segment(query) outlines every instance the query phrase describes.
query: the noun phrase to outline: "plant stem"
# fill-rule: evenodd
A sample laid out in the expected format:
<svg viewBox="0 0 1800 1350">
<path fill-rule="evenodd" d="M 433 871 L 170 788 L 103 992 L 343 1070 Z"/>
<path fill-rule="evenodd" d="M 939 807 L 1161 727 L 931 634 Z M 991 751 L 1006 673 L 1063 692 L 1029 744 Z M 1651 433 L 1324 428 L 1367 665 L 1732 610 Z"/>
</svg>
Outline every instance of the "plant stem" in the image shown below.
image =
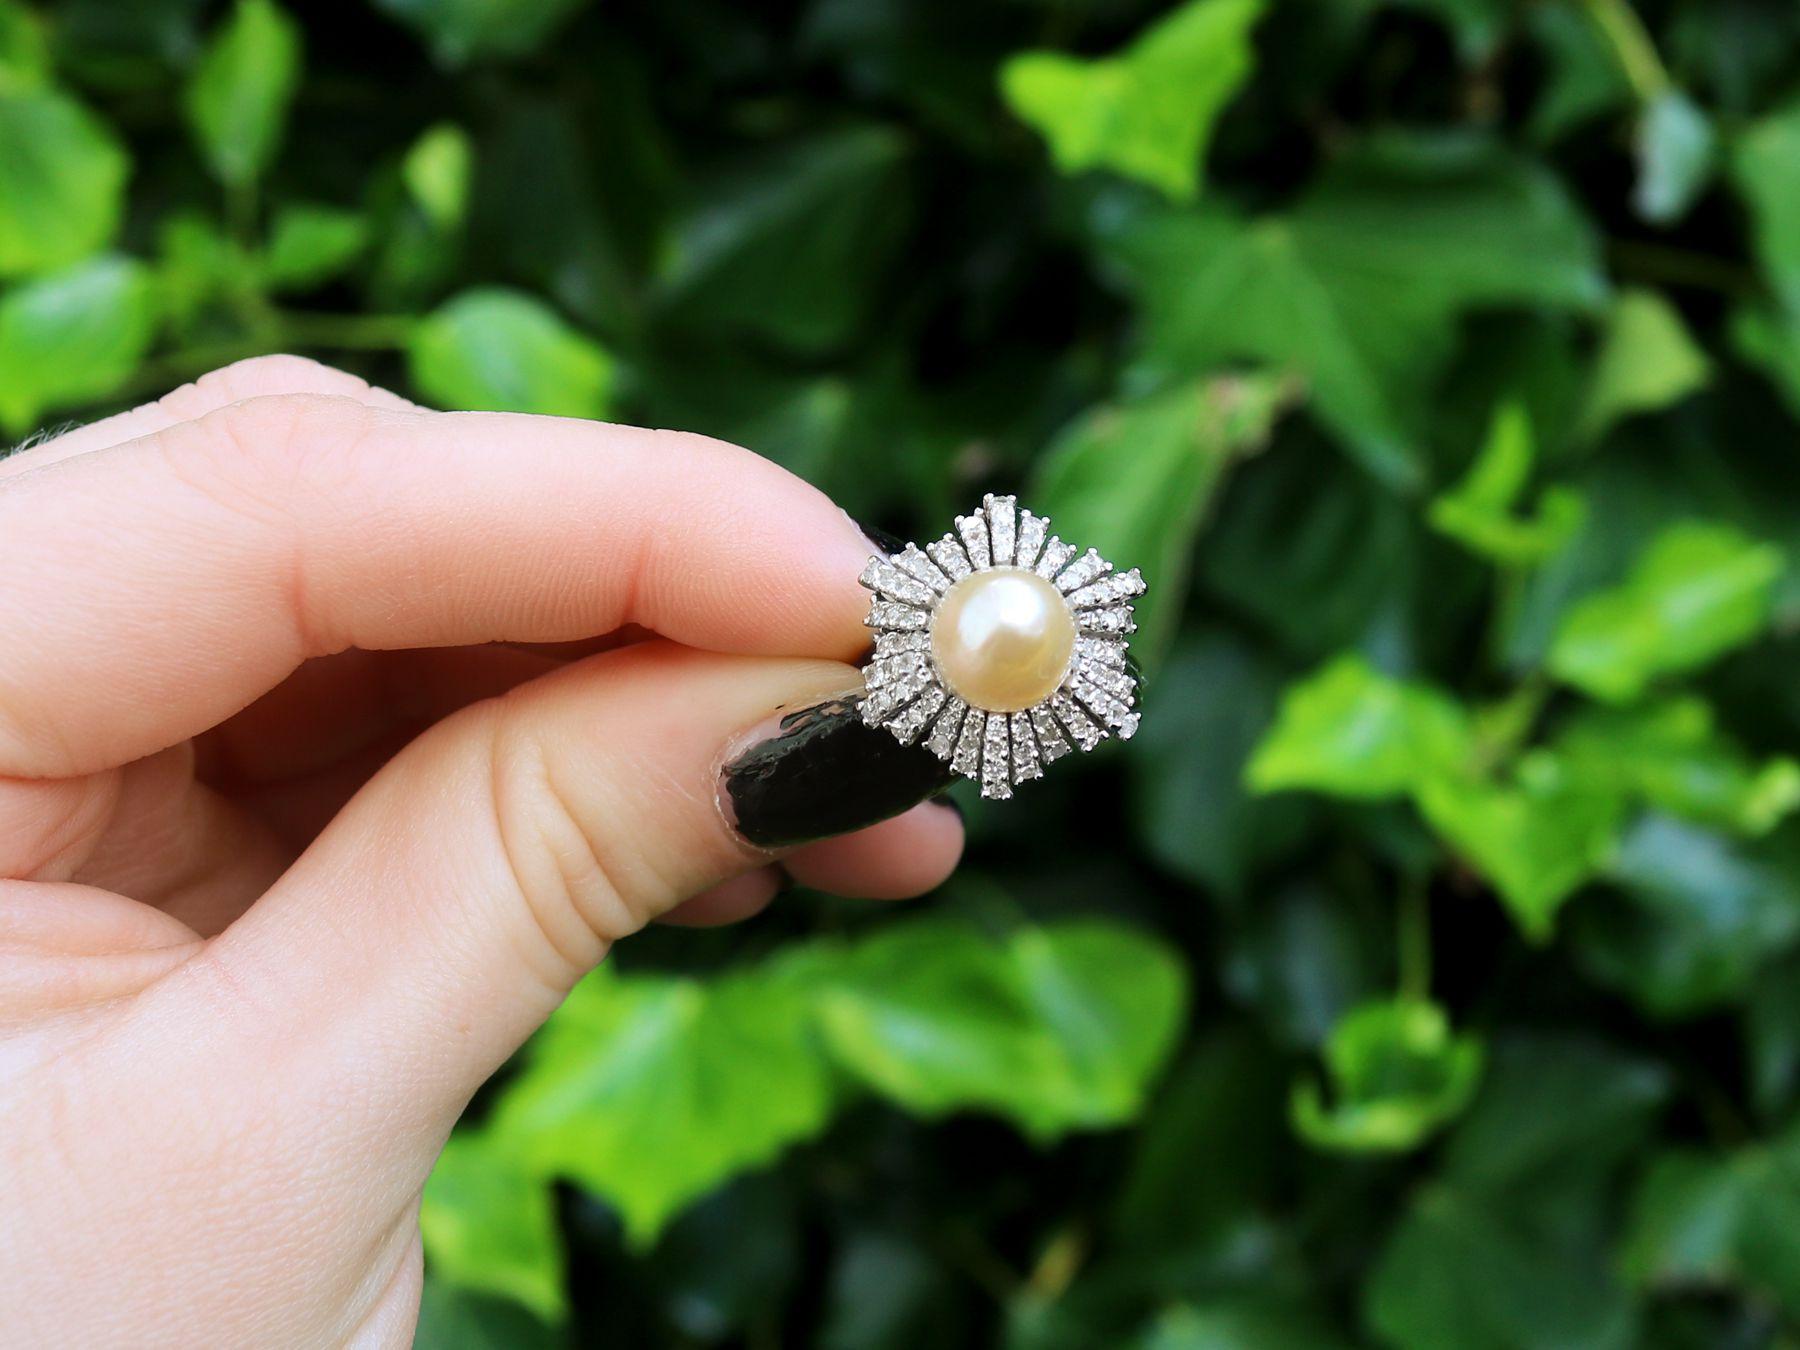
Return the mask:
<svg viewBox="0 0 1800 1350">
<path fill-rule="evenodd" d="M 1671 85 L 1670 77 L 1644 25 L 1627 0 L 1581 0 L 1593 23 L 1612 50 L 1627 81 L 1640 102 L 1647 103 L 1667 92 Z"/>
<path fill-rule="evenodd" d="M 1402 881 L 1397 912 L 1397 945 L 1398 991 L 1402 997 L 1422 1000 L 1430 997 L 1432 955 L 1428 884 L 1423 874 L 1408 872 Z"/>
</svg>

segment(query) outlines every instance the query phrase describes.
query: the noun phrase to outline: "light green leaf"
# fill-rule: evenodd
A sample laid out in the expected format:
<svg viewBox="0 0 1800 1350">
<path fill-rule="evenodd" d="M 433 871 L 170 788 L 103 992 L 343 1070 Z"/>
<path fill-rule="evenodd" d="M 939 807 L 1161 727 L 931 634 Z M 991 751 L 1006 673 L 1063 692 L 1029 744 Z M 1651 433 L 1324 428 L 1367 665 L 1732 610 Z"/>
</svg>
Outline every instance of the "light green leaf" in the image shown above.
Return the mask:
<svg viewBox="0 0 1800 1350">
<path fill-rule="evenodd" d="M 401 162 L 400 171 L 402 181 L 427 218 L 441 231 L 451 231 L 461 224 L 466 213 L 473 169 L 473 146 L 467 133 L 455 125 L 441 122 L 425 131 L 407 151 Z"/>
<path fill-rule="evenodd" d="M 418 324 L 407 349 L 412 380 L 427 399 L 449 408 L 510 411 L 593 418 L 606 414 L 614 366 L 606 352 L 533 296 L 501 288 L 480 288 L 458 294 Z"/>
<path fill-rule="evenodd" d="M 148 269 L 136 261 L 109 255 L 88 260 L 64 271 L 22 283 L 0 297 L 0 429 L 15 437 L 33 429 L 44 411 L 73 407 L 111 394 L 132 375 L 150 345 L 156 326 L 156 296 Z"/>
<path fill-rule="evenodd" d="M 1667 89 L 1650 102 L 1642 111 L 1637 131 L 1638 176 L 1633 196 L 1633 206 L 1640 218 L 1658 225 L 1670 225 L 1681 219 L 1708 184 L 1716 164 L 1717 137 L 1709 117 L 1689 96 L 1677 89 Z"/>
<path fill-rule="evenodd" d="M 1184 1002 L 1184 972 L 1171 950 L 1145 935 L 1105 922 L 1075 922 L 1022 930 L 994 939 L 959 921 L 927 920 L 890 928 L 861 943 L 819 974 L 821 1021 L 833 1056 L 846 1071 L 909 1110 L 926 1116 L 979 1108 L 1004 1114 L 1035 1138 L 1121 1123 L 1138 1112 L 1151 1079 L 1173 1047 Z"/>
<path fill-rule="evenodd" d="M 1290 1105 L 1292 1124 L 1301 1137 L 1316 1147 L 1343 1152 L 1404 1152 L 1415 1148 L 1466 1108 L 1479 1082 L 1483 1055 L 1479 1039 L 1454 1033 L 1443 1009 L 1426 1000 L 1402 997 L 1364 1004 L 1346 1014 L 1331 1031 L 1323 1051 L 1330 1093 L 1309 1076 L 1294 1083 Z"/>
<path fill-rule="evenodd" d="M 50 89 L 0 89 L 0 278 L 57 269 L 89 255 L 111 240 L 119 223 L 130 160 L 111 130 L 73 99 Z"/>
<path fill-rule="evenodd" d="M 1197 1304 L 1179 1306 L 1160 1316 L 1140 1341 L 1133 1342 L 1133 1350 L 1349 1350 L 1350 1342 L 1334 1331 L 1326 1319 L 1294 1303 L 1291 1297 L 1220 1296 Z"/>
<path fill-rule="evenodd" d="M 1435 529 L 1501 566 L 1518 567 L 1538 562 L 1560 550 L 1585 522 L 1586 499 L 1570 489 L 1552 486 L 1543 493 L 1534 516 L 1521 516 L 1514 510 L 1529 481 L 1535 456 L 1535 442 L 1529 416 L 1522 404 L 1509 402 L 1497 408 L 1482 450 L 1460 484 L 1432 501 L 1427 518 Z"/>
<path fill-rule="evenodd" d="M 1252 757 L 1246 772 L 1249 785 L 1258 792 L 1304 789 L 1355 799 L 1380 799 L 1402 795 L 1439 774 L 1452 772 L 1470 756 L 1472 745 L 1467 715 L 1452 699 L 1429 686 L 1397 680 L 1378 672 L 1360 656 L 1346 653 L 1286 691 L 1277 718 Z"/>
<path fill-rule="evenodd" d="M 1068 174 L 1102 166 L 1149 184 L 1180 200 L 1197 194 L 1202 164 L 1214 121 L 1251 72 L 1253 56 L 1248 34 L 1263 13 L 1263 0 L 1191 0 L 1139 36 L 1128 48 L 1108 58 L 1087 61 L 1048 51 L 1024 52 L 1009 59 L 1001 70 L 1001 90 L 1015 113 L 1045 136 L 1059 169 Z"/>
<path fill-rule="evenodd" d="M 228 186 L 242 189 L 258 180 L 275 157 L 301 73 L 301 37 L 297 23 L 273 0 L 238 0 L 231 14 L 211 39 L 185 93 L 187 117 L 212 173 Z"/>
<path fill-rule="evenodd" d="M 45 24 L 33 10 L 14 0 L 0 0 L 0 95 L 42 87 L 48 82 L 51 71 L 50 48 Z"/>
<path fill-rule="evenodd" d="M 507 1144 L 486 1131 L 458 1130 L 448 1141 L 425 1188 L 419 1222 L 433 1276 L 461 1288 L 512 1298 L 547 1321 L 557 1322 L 564 1315 L 563 1256 L 550 1185 L 544 1178 L 525 1175 Z"/>
<path fill-rule="evenodd" d="M 1761 267 L 1782 306 L 1789 314 L 1800 315 L 1800 104 L 1795 104 L 1753 125 L 1741 138 L 1732 161 L 1732 178 L 1750 210 L 1753 244 Z"/>
<path fill-rule="evenodd" d="M 1619 708 L 1588 708 L 1576 715 L 1556 738 L 1555 751 L 1575 774 L 1689 820 L 1753 836 L 1765 834 L 1800 805 L 1800 763 L 1781 755 L 1756 764 L 1717 728 L 1712 706 L 1696 696 L 1666 698 Z"/>
<path fill-rule="evenodd" d="M 589 0 L 373 0 L 378 7 L 423 36 L 440 64 L 455 67 L 480 58 L 516 58 L 533 53 L 576 11 L 586 6 Z"/>
<path fill-rule="evenodd" d="M 1580 778 L 1549 753 L 1539 752 L 1524 757 L 1511 781 L 1496 781 L 1447 773 L 1420 784 L 1414 799 L 1428 822 L 1447 843 L 1493 885 L 1525 936 L 1532 941 L 1547 941 L 1560 906 L 1609 861 L 1624 819 L 1625 805 L 1619 794 Z"/>
<path fill-rule="evenodd" d="M 828 1122 L 835 1101 L 830 1070 L 814 1038 L 807 995 L 798 984 L 773 972 L 750 972 L 703 983 L 689 979 L 610 975 L 602 971 L 582 982 L 532 1043 L 526 1069 L 505 1091 L 493 1121 L 494 1136 L 533 1177 L 568 1177 L 616 1206 L 632 1243 L 647 1245 L 674 1214 L 733 1175 L 771 1164 L 788 1145 L 817 1134 Z"/>
<path fill-rule="evenodd" d="M 1690 520 L 1667 527 L 1638 558 L 1626 580 L 1616 587 L 1590 595 L 1568 610 L 1557 630 L 1548 657 L 1549 670 L 1560 679 L 1606 702 L 1625 702 L 1635 699 L 1660 677 L 1696 669 L 1759 635 L 1768 620 L 1773 592 L 1786 564 L 1781 550 L 1722 524 Z"/>
<path fill-rule="evenodd" d="M 1546 172 L 1482 139 L 1389 135 L 1372 140 L 1330 168 L 1290 214 L 1250 220 L 1221 207 L 1153 211 L 1123 226 L 1112 244 L 1141 309 L 1144 375 L 1162 380 L 1207 374 L 1228 360 L 1260 360 L 1295 371 L 1307 380 L 1316 414 L 1372 469 L 1392 483 L 1413 486 L 1421 476 L 1424 398 L 1454 346 L 1456 316 L 1468 310 L 1501 304 L 1591 308 L 1605 295 L 1592 228 Z"/>
<path fill-rule="evenodd" d="M 307 291 L 335 278 L 354 264 L 369 243 L 370 231 L 367 220 L 357 211 L 322 204 L 301 203 L 283 207 L 274 218 L 260 266 L 264 283 L 272 292 Z"/>
<path fill-rule="evenodd" d="M 1595 442 L 1616 424 L 1631 416 L 1671 407 L 1706 385 L 1711 377 L 1711 362 L 1689 333 L 1677 310 L 1655 291 L 1635 290 L 1621 293 L 1608 314 L 1594 370 L 1578 420 L 1577 437 Z"/>
<path fill-rule="evenodd" d="M 1140 565 L 1150 587 L 1135 607 L 1140 634 L 1133 651 L 1150 670 L 1168 642 L 1184 602 L 1193 545 L 1206 512 L 1233 461 L 1260 448 L 1290 392 L 1285 382 L 1268 376 L 1220 377 L 1184 384 L 1126 406 L 1092 411 L 1061 435 L 1041 462 L 1029 499 L 1048 515 L 1063 538 L 1097 549 L 1121 568 Z"/>
</svg>

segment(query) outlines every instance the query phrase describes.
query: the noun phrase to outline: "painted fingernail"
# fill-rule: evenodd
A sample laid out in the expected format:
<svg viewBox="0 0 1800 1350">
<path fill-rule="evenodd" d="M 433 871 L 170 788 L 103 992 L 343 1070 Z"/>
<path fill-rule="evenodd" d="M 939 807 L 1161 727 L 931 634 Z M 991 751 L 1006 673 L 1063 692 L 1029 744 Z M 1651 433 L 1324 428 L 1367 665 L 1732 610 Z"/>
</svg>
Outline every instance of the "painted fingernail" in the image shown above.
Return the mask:
<svg viewBox="0 0 1800 1350">
<path fill-rule="evenodd" d="M 890 555 L 902 552 L 906 546 L 906 541 L 876 525 L 853 518 L 852 521 L 862 533 L 879 552 Z"/>
<path fill-rule="evenodd" d="M 857 710 L 861 695 L 852 695 L 817 704 L 784 716 L 728 761 L 723 770 L 723 806 L 740 835 L 759 848 L 784 848 L 858 829 L 901 813 L 955 781 L 948 767 L 922 746 L 901 744 L 891 733 L 865 725 Z"/>
</svg>

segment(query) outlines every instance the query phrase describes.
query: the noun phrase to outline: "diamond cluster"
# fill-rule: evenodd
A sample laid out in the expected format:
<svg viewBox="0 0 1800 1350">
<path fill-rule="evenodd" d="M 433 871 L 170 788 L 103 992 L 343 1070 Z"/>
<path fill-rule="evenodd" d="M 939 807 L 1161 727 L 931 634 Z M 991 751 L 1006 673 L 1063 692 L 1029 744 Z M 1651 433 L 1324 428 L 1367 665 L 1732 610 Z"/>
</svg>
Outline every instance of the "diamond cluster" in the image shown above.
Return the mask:
<svg viewBox="0 0 1800 1350">
<path fill-rule="evenodd" d="M 875 653 L 865 672 L 869 692 L 860 709 L 867 724 L 886 727 L 904 744 L 919 741 L 961 775 L 979 781 L 983 797 L 1008 798 L 1017 784 L 1042 776 L 1044 766 L 1076 749 L 1091 750 L 1109 736 L 1128 740 L 1138 728 L 1137 679 L 1127 656 L 1127 636 L 1135 631 L 1132 602 L 1146 590 L 1137 568 L 1119 573 L 1092 548 L 1083 553 L 1051 533 L 1046 519 L 1018 507 L 1015 497 L 988 495 L 977 512 L 956 518 L 954 531 L 922 548 L 910 543 L 899 554 L 873 556 L 859 579 L 874 595 L 866 622 L 875 634 Z M 1067 674 L 1052 696 L 1026 711 L 1008 713 L 972 707 L 950 691 L 932 656 L 931 619 L 946 592 L 965 577 L 996 568 L 1024 568 L 1051 582 L 1069 606 L 1079 632 Z"/>
</svg>

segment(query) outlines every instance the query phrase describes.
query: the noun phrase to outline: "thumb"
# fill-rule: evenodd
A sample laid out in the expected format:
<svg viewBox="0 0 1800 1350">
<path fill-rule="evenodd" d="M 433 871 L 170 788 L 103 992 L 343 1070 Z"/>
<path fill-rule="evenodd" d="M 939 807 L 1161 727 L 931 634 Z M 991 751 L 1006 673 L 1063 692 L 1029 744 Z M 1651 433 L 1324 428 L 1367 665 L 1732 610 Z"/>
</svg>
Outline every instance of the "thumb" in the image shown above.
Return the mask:
<svg viewBox="0 0 1800 1350">
<path fill-rule="evenodd" d="M 420 738 L 368 783 L 270 892 L 181 973 L 169 995 L 175 1017 L 202 981 L 218 1071 L 253 1073 L 276 1062 L 286 1095 L 319 1093 L 357 1108 L 337 1129 L 400 1128 L 422 1140 L 426 1163 L 474 1089 L 510 1055 L 612 943 L 693 894 L 772 860 L 734 828 L 719 789 L 722 763 L 782 715 L 862 689 L 859 672 L 839 662 L 723 656 L 655 640 L 598 656 L 455 715 Z M 898 814 L 949 780 L 932 755 L 843 715 L 833 736 L 806 738 L 781 794 L 785 816 L 792 819 L 797 782 L 818 797 L 824 834 Z M 917 825 L 908 875 L 938 879 L 953 865 L 961 842 L 942 823 L 910 818 L 884 829 Z M 919 851 L 939 855 L 937 869 L 918 867 Z"/>
</svg>

